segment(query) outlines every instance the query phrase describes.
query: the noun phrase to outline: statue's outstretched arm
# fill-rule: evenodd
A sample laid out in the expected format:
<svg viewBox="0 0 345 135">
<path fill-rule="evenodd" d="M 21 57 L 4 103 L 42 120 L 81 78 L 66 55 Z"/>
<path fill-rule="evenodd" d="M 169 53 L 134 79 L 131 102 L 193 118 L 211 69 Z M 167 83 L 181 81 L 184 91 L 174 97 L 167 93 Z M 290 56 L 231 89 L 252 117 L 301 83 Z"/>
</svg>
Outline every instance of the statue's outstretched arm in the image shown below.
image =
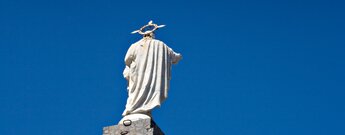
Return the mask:
<svg viewBox="0 0 345 135">
<path fill-rule="evenodd" d="M 169 49 L 171 53 L 171 57 L 172 61 L 173 64 L 177 64 L 182 58 L 182 55 L 179 53 L 174 52 L 170 47 Z"/>
</svg>

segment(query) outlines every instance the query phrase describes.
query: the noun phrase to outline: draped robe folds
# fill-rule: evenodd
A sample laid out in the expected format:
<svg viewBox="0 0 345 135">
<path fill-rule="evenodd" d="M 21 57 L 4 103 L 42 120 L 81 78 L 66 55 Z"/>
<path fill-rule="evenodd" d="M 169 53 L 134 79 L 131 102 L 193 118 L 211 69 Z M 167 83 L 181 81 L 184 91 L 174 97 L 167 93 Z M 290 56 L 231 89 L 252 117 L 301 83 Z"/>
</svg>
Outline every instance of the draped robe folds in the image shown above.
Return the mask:
<svg viewBox="0 0 345 135">
<path fill-rule="evenodd" d="M 131 114 L 141 113 L 144 114 L 150 114 L 151 110 L 156 107 L 161 105 L 168 96 L 169 83 L 171 78 L 171 65 L 177 63 L 182 57 L 180 54 L 175 52 L 165 44 L 161 41 L 155 39 L 149 38 L 144 38 L 130 46 L 125 57 L 125 61 L 126 67 L 123 73 L 124 77 L 128 80 L 128 97 L 125 110 L 122 115 L 125 116 Z"/>
</svg>

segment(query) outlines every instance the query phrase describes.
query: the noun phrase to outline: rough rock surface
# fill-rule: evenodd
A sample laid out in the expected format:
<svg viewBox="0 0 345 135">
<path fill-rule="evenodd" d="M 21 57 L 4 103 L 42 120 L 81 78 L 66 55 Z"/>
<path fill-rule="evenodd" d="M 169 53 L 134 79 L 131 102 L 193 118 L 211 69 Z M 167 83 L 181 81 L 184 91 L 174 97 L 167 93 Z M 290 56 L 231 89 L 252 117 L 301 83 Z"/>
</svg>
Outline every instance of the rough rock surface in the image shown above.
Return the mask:
<svg viewBox="0 0 345 135">
<path fill-rule="evenodd" d="M 103 135 L 165 135 L 155 123 L 153 120 L 149 119 L 138 119 L 140 120 L 132 121 L 124 121 L 123 123 L 116 125 L 105 127 L 103 129 Z"/>
</svg>

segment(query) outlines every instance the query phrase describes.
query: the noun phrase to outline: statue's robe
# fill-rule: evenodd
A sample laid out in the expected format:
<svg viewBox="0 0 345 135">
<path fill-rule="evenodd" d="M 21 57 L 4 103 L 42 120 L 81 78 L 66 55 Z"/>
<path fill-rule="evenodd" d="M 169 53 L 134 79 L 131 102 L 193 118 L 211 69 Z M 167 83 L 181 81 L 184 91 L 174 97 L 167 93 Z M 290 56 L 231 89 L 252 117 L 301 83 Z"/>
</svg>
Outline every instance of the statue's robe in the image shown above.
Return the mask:
<svg viewBox="0 0 345 135">
<path fill-rule="evenodd" d="M 168 94 L 169 84 L 171 77 L 171 65 L 177 63 L 182 57 L 180 54 L 175 52 L 165 44 L 161 41 L 154 39 L 148 38 L 144 38 L 131 45 L 125 57 L 125 61 L 126 67 L 123 73 L 125 78 L 128 80 L 128 97 L 125 110 L 122 115 L 124 116 L 130 114 L 142 113 L 143 114 L 150 114 L 152 109 L 161 105 L 163 101 L 167 98 Z"/>
</svg>

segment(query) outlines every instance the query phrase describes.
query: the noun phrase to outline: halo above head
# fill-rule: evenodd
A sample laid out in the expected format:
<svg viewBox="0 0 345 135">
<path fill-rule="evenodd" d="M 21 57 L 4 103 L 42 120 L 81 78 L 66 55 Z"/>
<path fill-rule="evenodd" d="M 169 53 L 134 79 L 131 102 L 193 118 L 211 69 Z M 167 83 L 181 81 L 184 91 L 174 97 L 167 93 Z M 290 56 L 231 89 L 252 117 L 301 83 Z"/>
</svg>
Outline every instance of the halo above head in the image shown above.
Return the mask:
<svg viewBox="0 0 345 135">
<path fill-rule="evenodd" d="M 142 35 L 147 35 L 154 32 L 156 30 L 165 26 L 166 25 L 160 25 L 154 24 L 152 20 L 148 22 L 148 24 L 143 26 L 138 30 L 133 31 L 132 34 L 138 33 Z M 145 31 L 146 28 L 150 28 L 148 27 L 153 27 L 153 29 L 149 30 L 147 30 Z"/>
</svg>

